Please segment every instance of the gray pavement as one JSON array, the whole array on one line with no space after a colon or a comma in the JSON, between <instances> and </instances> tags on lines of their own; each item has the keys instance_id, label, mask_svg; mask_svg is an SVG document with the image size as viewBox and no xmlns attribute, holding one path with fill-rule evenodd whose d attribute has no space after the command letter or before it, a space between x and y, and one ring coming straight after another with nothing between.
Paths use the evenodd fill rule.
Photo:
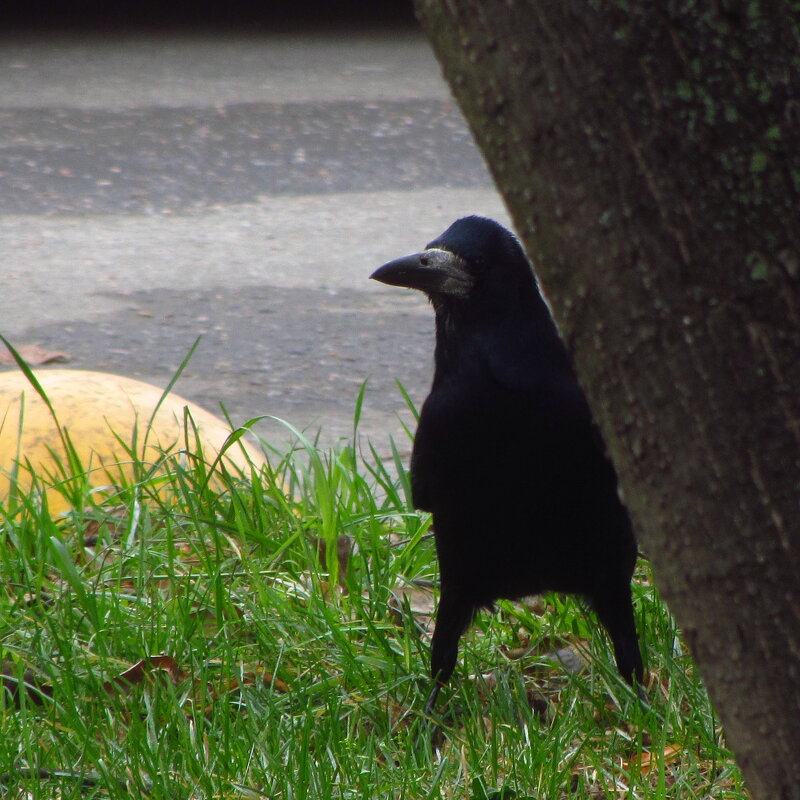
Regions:
<instances>
[{"instance_id":1,"label":"gray pavement","mask_svg":"<svg viewBox=\"0 0 800 800\"><path fill-rule=\"evenodd\" d=\"M351 433L353 405L362 380L369 379L362 429L381 449L407 416L394 379L404 382L417 402L424 398L431 372L433 317L423 297L371 283L367 275L382 262L420 247L458 216L478 212L509 222L502 204L422 35L410 27L387 31L171 37L148 35L18 37L0 42L0 331L11 340L69 352L71 368L110 370L164 386L198 334L203 340L176 390L214 412L222 401L235 421L270 413L312 433L320 427L325 444ZM258 430L269 439L285 435L265 423Z\"/></svg>"}]
</instances>

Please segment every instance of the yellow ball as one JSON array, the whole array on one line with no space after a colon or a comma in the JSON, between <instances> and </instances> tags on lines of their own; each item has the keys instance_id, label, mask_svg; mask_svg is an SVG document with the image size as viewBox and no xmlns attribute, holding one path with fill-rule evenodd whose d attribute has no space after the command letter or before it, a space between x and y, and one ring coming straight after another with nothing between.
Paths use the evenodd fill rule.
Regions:
<instances>
[{"instance_id":1,"label":"yellow ball","mask_svg":"<svg viewBox=\"0 0 800 800\"><path fill-rule=\"evenodd\" d=\"M154 463L163 458L164 452L174 453L176 458L188 459L180 450L196 451L195 430L200 441L205 463L213 462L231 432L228 424L197 405L175 394L168 394L151 423L153 412L164 391L150 384L118 375L80 370L59 369L37 371L36 376L51 404L62 430L68 435L83 468L89 472L89 484L93 487L110 487L123 476L130 481L134 473L130 456L120 442L131 448L136 430L136 455L141 462ZM0 503L9 496L11 474L17 464L17 484L23 492L33 484L32 470L41 485L50 486L62 478L57 462L67 465L66 453L58 428L48 407L22 372L15 370L0 372ZM224 452L227 467L249 472L248 458L257 469L265 463L261 453L241 439ZM47 494L49 510L60 513L70 506L58 490L49 489ZM186 408L191 418L188 446L184 418Z\"/></svg>"}]
</instances>

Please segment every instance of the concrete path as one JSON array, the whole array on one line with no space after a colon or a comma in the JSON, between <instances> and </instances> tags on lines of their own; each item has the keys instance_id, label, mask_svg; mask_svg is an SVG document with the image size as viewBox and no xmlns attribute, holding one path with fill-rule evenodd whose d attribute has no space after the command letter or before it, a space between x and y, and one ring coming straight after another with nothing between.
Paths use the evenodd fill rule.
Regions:
<instances>
[{"instance_id":1,"label":"concrete path","mask_svg":"<svg viewBox=\"0 0 800 800\"><path fill-rule=\"evenodd\" d=\"M236 422L261 414L276 415L311 433L320 427L325 444L350 435L355 398L362 380L369 379L362 429L383 451L389 435L400 436L398 413L408 418L394 379L401 380L418 403L424 398L431 375L433 315L422 296L373 284L367 277L382 262L420 248L458 216L477 212L509 222L502 204L422 35L412 28L379 32L161 37L141 35L15 38L0 43L0 331L13 342L69 352L73 368L110 370L164 386L198 334L204 338L176 390L214 412L222 402ZM257 430L267 438L286 438L264 422Z\"/></svg>"}]
</instances>

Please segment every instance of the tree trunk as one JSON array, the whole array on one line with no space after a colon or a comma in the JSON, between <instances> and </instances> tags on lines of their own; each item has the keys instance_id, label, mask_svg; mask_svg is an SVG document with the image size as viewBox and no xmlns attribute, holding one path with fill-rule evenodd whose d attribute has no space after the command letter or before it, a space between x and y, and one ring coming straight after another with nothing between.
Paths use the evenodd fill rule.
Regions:
<instances>
[{"instance_id":1,"label":"tree trunk","mask_svg":"<svg viewBox=\"0 0 800 800\"><path fill-rule=\"evenodd\" d=\"M800 161L800 12L793 2L676 2L638 4L614 0L416 0L417 12L509 208L517 230L533 260L618 469L625 497L659 586L682 628L752 793L757 798L800 798Z\"/></svg>"}]
</instances>

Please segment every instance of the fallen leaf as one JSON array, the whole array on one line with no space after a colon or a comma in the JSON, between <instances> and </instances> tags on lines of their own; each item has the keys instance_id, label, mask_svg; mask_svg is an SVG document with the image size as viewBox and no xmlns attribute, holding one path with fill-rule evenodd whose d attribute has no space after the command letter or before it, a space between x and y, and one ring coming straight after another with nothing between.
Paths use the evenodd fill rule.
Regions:
<instances>
[{"instance_id":1,"label":"fallen leaf","mask_svg":"<svg viewBox=\"0 0 800 800\"><path fill-rule=\"evenodd\" d=\"M520 647L506 647L500 648L510 660L517 660L530 657L535 657L538 663L534 666L524 671L538 676L542 671L542 662L562 669L571 674L579 674L587 667L588 661L584 655L589 643L585 640L576 638L565 644L563 640L548 637L533 642L523 639Z\"/></svg>"},{"instance_id":2,"label":"fallen leaf","mask_svg":"<svg viewBox=\"0 0 800 800\"><path fill-rule=\"evenodd\" d=\"M406 585L393 587L389 600L389 608L401 619L406 606L411 613L417 623L426 635L431 635L434 627L435 596L432 586L426 583L414 582Z\"/></svg>"},{"instance_id":3,"label":"fallen leaf","mask_svg":"<svg viewBox=\"0 0 800 800\"><path fill-rule=\"evenodd\" d=\"M249 686L262 685L266 687L270 687L280 692L285 693L289 692L289 687L285 682L266 671L259 673L251 671L244 674L241 680L234 679L229 688L232 691L242 686Z\"/></svg>"},{"instance_id":4,"label":"fallen leaf","mask_svg":"<svg viewBox=\"0 0 800 800\"><path fill-rule=\"evenodd\" d=\"M84 530L83 541L84 547L90 548L97 546L101 526L105 526L111 536L111 541L118 541L124 532L128 510L126 506L119 505L117 506L104 508L105 516L101 519L91 519L87 521Z\"/></svg>"},{"instance_id":5,"label":"fallen leaf","mask_svg":"<svg viewBox=\"0 0 800 800\"><path fill-rule=\"evenodd\" d=\"M526 686L526 698L531 709L540 719L545 720L547 719L551 709L551 705L546 696L535 688L530 686Z\"/></svg>"},{"instance_id":6,"label":"fallen leaf","mask_svg":"<svg viewBox=\"0 0 800 800\"><path fill-rule=\"evenodd\" d=\"M188 673L180 668L177 662L172 656L164 655L156 655L142 659L115 678L102 684L104 689L108 694L113 694L139 684L153 671L163 671L168 673L175 684L187 679Z\"/></svg>"},{"instance_id":7,"label":"fallen leaf","mask_svg":"<svg viewBox=\"0 0 800 800\"><path fill-rule=\"evenodd\" d=\"M20 355L29 365L36 366L54 363L65 363L71 360L71 356L65 352L57 351L47 351L35 344L26 344L15 348ZM0 350L0 365L13 365L17 363L9 351L4 346Z\"/></svg>"},{"instance_id":8,"label":"fallen leaf","mask_svg":"<svg viewBox=\"0 0 800 800\"><path fill-rule=\"evenodd\" d=\"M9 696L11 702L16 707L20 707L20 692L23 688L28 702L38 706L43 704L45 697L52 698L53 694L52 686L43 682L31 669L24 669L20 680L18 666L14 661L4 660L0 665L0 683Z\"/></svg>"},{"instance_id":9,"label":"fallen leaf","mask_svg":"<svg viewBox=\"0 0 800 800\"><path fill-rule=\"evenodd\" d=\"M579 674L586 668L587 662L578 650L573 647L565 647L546 654L541 659L561 665L565 671L571 674Z\"/></svg>"},{"instance_id":10,"label":"fallen leaf","mask_svg":"<svg viewBox=\"0 0 800 800\"><path fill-rule=\"evenodd\" d=\"M354 548L354 541L351 536L343 535L338 535L336 542L336 554L338 565L338 581L341 588L346 592L346 587L345 583L350 557ZM327 560L327 547L328 543L326 539L322 537L312 536L311 539L317 551L317 554L320 565L323 569L327 569L328 565Z\"/></svg>"},{"instance_id":11,"label":"fallen leaf","mask_svg":"<svg viewBox=\"0 0 800 800\"><path fill-rule=\"evenodd\" d=\"M679 744L666 745L662 753L648 752L643 752L623 765L629 770L637 764L641 775L646 776L652 769L657 767L660 760L666 765L675 762L682 750L682 746Z\"/></svg>"},{"instance_id":12,"label":"fallen leaf","mask_svg":"<svg viewBox=\"0 0 800 800\"><path fill-rule=\"evenodd\" d=\"M547 610L547 603L542 595L529 595L518 600L519 604L537 616L543 616Z\"/></svg>"},{"instance_id":13,"label":"fallen leaf","mask_svg":"<svg viewBox=\"0 0 800 800\"><path fill-rule=\"evenodd\" d=\"M262 686L273 689L282 693L286 693L290 690L286 683L269 672L246 671L242 674L241 678L233 678L224 686L216 686L212 684L208 684L204 693L204 697L211 697L213 702L206 705L204 712L208 718L213 712L215 704L223 695L229 695L235 693L245 686Z\"/></svg>"}]
</instances>

